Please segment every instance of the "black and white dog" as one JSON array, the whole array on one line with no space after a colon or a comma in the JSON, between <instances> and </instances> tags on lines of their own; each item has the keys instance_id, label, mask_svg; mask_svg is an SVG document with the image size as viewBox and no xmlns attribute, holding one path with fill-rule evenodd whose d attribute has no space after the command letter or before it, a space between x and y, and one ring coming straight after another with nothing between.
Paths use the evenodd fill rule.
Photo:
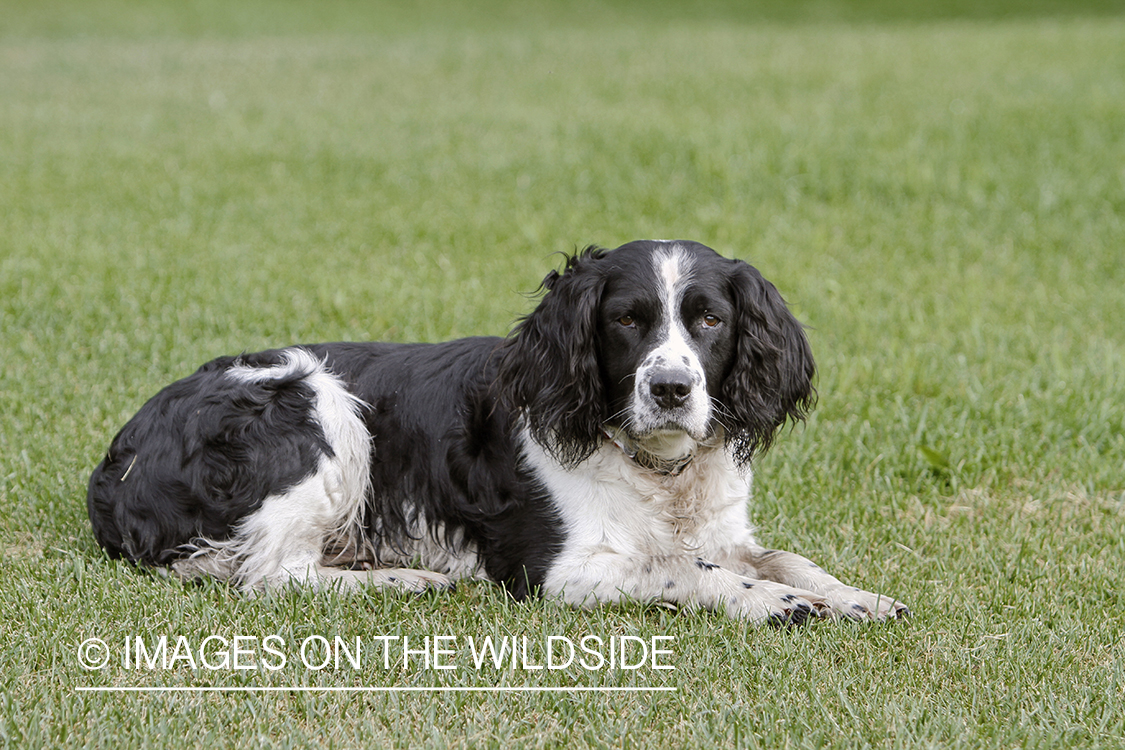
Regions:
<instances>
[{"instance_id":1,"label":"black and white dog","mask_svg":"<svg viewBox=\"0 0 1125 750\"><path fill-rule=\"evenodd\" d=\"M691 241L637 241L611 251L589 248L546 277L542 302L505 338L472 338L437 344L335 343L310 345L217 359L156 394L119 433L89 482L88 508L96 538L111 556L168 567L183 577L217 576L251 590L301 583L347 588L368 585L420 590L472 576L502 582L517 599L535 593L583 606L631 598L713 609L753 621L798 622L811 615L884 620L909 613L902 602L847 586L797 554L766 549L756 544L747 514L752 458L767 449L785 421L802 419L813 402L814 363L803 331L774 287L753 268Z\"/></svg>"}]
</instances>

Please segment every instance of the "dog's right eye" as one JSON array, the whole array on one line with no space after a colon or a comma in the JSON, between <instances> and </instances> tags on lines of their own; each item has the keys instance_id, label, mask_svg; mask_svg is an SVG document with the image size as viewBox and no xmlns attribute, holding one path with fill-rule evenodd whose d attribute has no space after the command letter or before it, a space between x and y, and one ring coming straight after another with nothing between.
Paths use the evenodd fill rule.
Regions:
<instances>
[{"instance_id":1,"label":"dog's right eye","mask_svg":"<svg viewBox=\"0 0 1125 750\"><path fill-rule=\"evenodd\" d=\"M637 325L634 317L630 315L625 315L616 320L620 325L627 328L633 328Z\"/></svg>"}]
</instances>

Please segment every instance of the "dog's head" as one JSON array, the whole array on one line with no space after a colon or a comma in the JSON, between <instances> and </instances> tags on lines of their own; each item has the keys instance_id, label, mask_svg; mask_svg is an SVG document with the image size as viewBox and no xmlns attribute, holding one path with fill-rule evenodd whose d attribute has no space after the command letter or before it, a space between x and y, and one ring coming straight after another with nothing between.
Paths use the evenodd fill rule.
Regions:
<instances>
[{"instance_id":1,"label":"dog's head","mask_svg":"<svg viewBox=\"0 0 1125 750\"><path fill-rule=\"evenodd\" d=\"M792 316L777 290L747 263L722 257L699 243L680 241L636 241L611 251L590 248L569 258L562 272L551 272L542 283L546 293L536 309L519 323L506 345L501 363L499 382L509 407L522 415L533 437L563 464L572 466L588 458L608 436L617 436L649 454L667 459L692 453L698 445L722 441L742 465L767 448L786 419L801 420L814 401L812 356L800 323Z\"/></svg>"}]
</instances>

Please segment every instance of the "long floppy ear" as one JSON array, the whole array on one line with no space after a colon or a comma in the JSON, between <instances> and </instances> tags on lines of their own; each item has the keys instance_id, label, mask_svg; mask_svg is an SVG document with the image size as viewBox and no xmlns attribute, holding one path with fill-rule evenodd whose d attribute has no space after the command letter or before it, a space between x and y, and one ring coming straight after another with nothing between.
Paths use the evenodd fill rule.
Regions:
<instances>
[{"instance_id":1,"label":"long floppy ear","mask_svg":"<svg viewBox=\"0 0 1125 750\"><path fill-rule=\"evenodd\" d=\"M802 326L791 313L777 289L752 267L740 261L731 261L736 265L730 277L732 297L736 305L737 337L735 361L722 386L722 395L727 442L739 464L746 464L757 454L769 449L779 428L788 420L802 421L817 400L813 383L815 364Z\"/></svg>"},{"instance_id":2,"label":"long floppy ear","mask_svg":"<svg viewBox=\"0 0 1125 750\"><path fill-rule=\"evenodd\" d=\"M547 291L535 310L518 323L504 347L497 381L503 401L513 415L522 415L533 438L565 466L571 467L590 457L602 440L602 425L607 416L605 394L597 356L597 312L605 277L598 265L607 251L591 247L568 258L562 273L551 271L540 286Z\"/></svg>"}]
</instances>

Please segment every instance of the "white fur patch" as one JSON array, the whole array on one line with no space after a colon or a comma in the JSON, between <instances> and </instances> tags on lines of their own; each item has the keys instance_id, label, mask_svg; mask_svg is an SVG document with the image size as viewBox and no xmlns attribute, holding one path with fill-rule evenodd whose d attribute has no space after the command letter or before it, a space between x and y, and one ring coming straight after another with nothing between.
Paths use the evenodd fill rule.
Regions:
<instances>
[{"instance_id":1,"label":"white fur patch","mask_svg":"<svg viewBox=\"0 0 1125 750\"><path fill-rule=\"evenodd\" d=\"M282 364L260 368L237 363L226 371L228 377L246 383L260 383L305 373L302 379L314 392L312 410L333 455L322 455L316 470L302 481L281 493L266 498L259 508L241 521L231 538L221 541L200 540L198 553L173 565L179 575L189 576L201 573L233 578L245 589L315 579L326 541L337 539L358 546L363 536L363 515L370 483L370 436L359 414L362 404L337 377L328 371L324 363L302 348L286 349Z\"/></svg>"},{"instance_id":2,"label":"white fur patch","mask_svg":"<svg viewBox=\"0 0 1125 750\"><path fill-rule=\"evenodd\" d=\"M637 562L678 556L690 560L726 555L736 546L754 544L746 510L750 478L740 475L727 452L719 448L705 450L678 476L661 475L638 466L613 444L608 442L582 465L570 470L562 468L526 433L522 441L530 466L549 491L565 530L566 545L549 569L544 585L547 592L570 600L585 598L592 593L599 598L627 585L623 570L597 561L619 556Z\"/></svg>"}]
</instances>

